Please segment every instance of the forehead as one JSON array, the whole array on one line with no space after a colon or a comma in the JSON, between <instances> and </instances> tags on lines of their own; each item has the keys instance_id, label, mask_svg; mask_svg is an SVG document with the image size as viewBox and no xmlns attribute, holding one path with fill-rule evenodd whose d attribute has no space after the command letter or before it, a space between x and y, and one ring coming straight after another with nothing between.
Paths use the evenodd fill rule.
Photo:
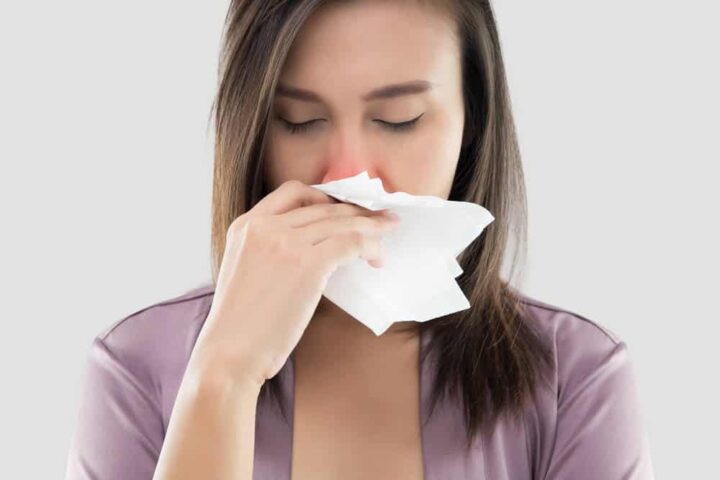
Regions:
<instances>
[{"instance_id":1,"label":"forehead","mask_svg":"<svg viewBox=\"0 0 720 480\"><path fill-rule=\"evenodd\" d=\"M315 90L345 92L357 96L359 88L363 93L377 86L420 78L441 84L448 83L453 84L455 76L459 75L460 51L455 35L455 25L447 12L410 0L367 0L347 2L330 2L314 12L302 27L292 46L281 75L283 81Z\"/></svg>"}]
</instances>

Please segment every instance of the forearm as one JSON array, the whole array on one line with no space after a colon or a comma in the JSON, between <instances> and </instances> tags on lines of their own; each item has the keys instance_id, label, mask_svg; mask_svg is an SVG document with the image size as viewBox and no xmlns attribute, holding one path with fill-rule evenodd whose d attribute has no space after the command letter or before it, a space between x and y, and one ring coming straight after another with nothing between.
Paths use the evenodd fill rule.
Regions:
<instances>
[{"instance_id":1,"label":"forearm","mask_svg":"<svg viewBox=\"0 0 720 480\"><path fill-rule=\"evenodd\" d=\"M256 411L260 385L253 382L246 382L241 385L223 380L221 376L204 374L201 368L191 360L176 398L167 432L153 480L179 480L204 478L213 479L232 479L251 480L253 467Z\"/></svg>"}]
</instances>

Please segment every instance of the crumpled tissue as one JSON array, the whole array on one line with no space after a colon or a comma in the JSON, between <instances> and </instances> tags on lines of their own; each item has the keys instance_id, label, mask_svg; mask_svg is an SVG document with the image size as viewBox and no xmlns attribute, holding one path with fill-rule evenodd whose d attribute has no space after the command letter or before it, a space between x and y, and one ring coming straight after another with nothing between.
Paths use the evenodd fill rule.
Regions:
<instances>
[{"instance_id":1,"label":"crumpled tissue","mask_svg":"<svg viewBox=\"0 0 720 480\"><path fill-rule=\"evenodd\" d=\"M386 193L379 178L370 179L365 171L355 176L311 186L342 202L352 203L374 211L388 209L400 216L400 224L381 236L381 247L383 254L383 266L379 268L372 267L362 257L339 267L330 276L323 295L370 329L378 336L385 332L395 321L413 321L422 322L470 308L470 303L455 280L463 271L456 258L495 218L486 208L474 203L446 200L435 196L410 194L403 192Z\"/></svg>"}]
</instances>

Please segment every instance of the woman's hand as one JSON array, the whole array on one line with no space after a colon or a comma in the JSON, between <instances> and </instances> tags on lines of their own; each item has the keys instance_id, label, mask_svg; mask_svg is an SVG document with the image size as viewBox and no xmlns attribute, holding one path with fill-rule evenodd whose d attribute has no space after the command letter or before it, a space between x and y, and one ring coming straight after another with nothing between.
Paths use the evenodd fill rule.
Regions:
<instances>
[{"instance_id":1,"label":"woman's hand","mask_svg":"<svg viewBox=\"0 0 720 480\"><path fill-rule=\"evenodd\" d=\"M202 359L203 371L212 375L219 374L221 382L256 382L260 385L277 374L302 336L314 313L329 278L337 268L360 257L375 267L382 267L380 237L396 225L397 221L380 212L375 212L356 205L340 203L324 193L298 181L292 180L285 183L264 198L249 211L235 219L227 231L225 248L211 309L193 350L193 357Z\"/></svg>"}]
</instances>

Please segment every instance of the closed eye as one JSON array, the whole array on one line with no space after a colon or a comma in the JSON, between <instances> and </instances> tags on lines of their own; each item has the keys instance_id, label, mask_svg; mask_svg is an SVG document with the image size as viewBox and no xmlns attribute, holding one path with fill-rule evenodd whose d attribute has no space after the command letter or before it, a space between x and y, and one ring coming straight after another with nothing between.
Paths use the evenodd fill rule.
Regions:
<instances>
[{"instance_id":1,"label":"closed eye","mask_svg":"<svg viewBox=\"0 0 720 480\"><path fill-rule=\"evenodd\" d=\"M424 112L417 117L408 121L403 122L399 123L395 123L385 122L381 120L376 120L380 123L391 130L396 131L410 130L419 120L424 114Z\"/></svg>"},{"instance_id":2,"label":"closed eye","mask_svg":"<svg viewBox=\"0 0 720 480\"><path fill-rule=\"evenodd\" d=\"M301 123L295 123L291 122L281 117L277 117L283 124L287 131L292 134L299 133L309 130L316 123L323 120L321 119L316 119ZM419 120L424 114L424 112L417 117L408 121L397 123L387 122L378 119L374 120L383 125L383 127L393 131L407 131L413 128Z\"/></svg>"},{"instance_id":3,"label":"closed eye","mask_svg":"<svg viewBox=\"0 0 720 480\"><path fill-rule=\"evenodd\" d=\"M311 120L306 122L300 123L292 123L281 117L277 117L291 134L298 133L308 130L313 124L320 120Z\"/></svg>"}]
</instances>

